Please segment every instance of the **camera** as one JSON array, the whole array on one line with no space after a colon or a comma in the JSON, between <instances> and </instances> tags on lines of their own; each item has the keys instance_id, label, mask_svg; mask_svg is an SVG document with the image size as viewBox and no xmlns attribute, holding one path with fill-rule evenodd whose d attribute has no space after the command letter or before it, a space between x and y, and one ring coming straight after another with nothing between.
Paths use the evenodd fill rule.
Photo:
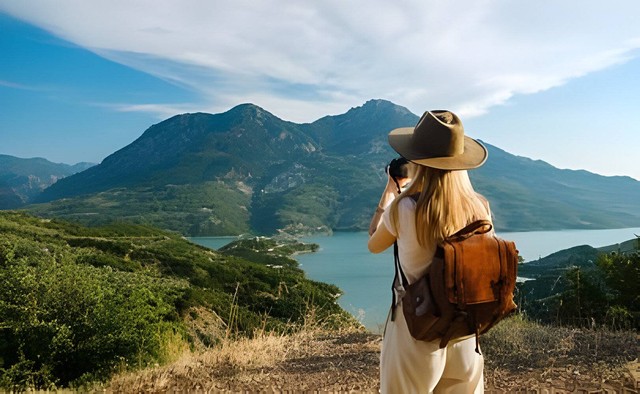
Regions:
<instances>
[{"instance_id":1,"label":"camera","mask_svg":"<svg viewBox=\"0 0 640 394\"><path fill-rule=\"evenodd\" d=\"M392 160L385 168L385 172L393 178L395 179L400 178L406 178L409 176L408 163L409 163L407 159L401 157Z\"/></svg>"}]
</instances>

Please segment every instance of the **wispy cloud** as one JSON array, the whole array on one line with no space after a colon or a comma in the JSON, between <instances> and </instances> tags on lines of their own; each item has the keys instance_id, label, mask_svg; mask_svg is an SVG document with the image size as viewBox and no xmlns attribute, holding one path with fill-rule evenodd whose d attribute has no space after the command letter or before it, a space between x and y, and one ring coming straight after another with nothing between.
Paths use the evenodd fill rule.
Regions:
<instances>
[{"instance_id":1,"label":"wispy cloud","mask_svg":"<svg viewBox=\"0 0 640 394\"><path fill-rule=\"evenodd\" d=\"M126 104L122 103L120 104L106 103L94 103L93 105L104 108L109 108L118 112L135 112L148 113L161 120L168 118L177 114L180 114L188 112L205 112L209 109L204 109L198 110L196 105L188 104L156 104L152 103L142 104Z\"/></svg>"},{"instance_id":2,"label":"wispy cloud","mask_svg":"<svg viewBox=\"0 0 640 394\"><path fill-rule=\"evenodd\" d=\"M29 90L33 91L35 90L39 90L41 89L35 87L29 86L22 84L4 80L0 80L0 86L14 89L25 90Z\"/></svg>"},{"instance_id":3,"label":"wispy cloud","mask_svg":"<svg viewBox=\"0 0 640 394\"><path fill-rule=\"evenodd\" d=\"M418 113L429 107L449 107L467 116L480 115L493 106L505 104L515 95L536 93L563 84L572 79L627 61L640 46L640 26L635 18L640 12L640 2L612 0L606 6L616 12L607 12L600 2L588 0L579 3L554 1L518 2L483 0L468 2L360 0L350 1L299 2L294 0L230 1L189 0L184 2L126 1L37 0L22 2L0 0L0 9L42 27L63 38L111 59L196 91L202 98L202 103L178 106L149 104L121 106L118 110L164 113L178 109L191 112L196 108L225 109L241 102L254 102L288 120L310 121L328 113L335 113L373 98L387 98Z\"/></svg>"}]
</instances>

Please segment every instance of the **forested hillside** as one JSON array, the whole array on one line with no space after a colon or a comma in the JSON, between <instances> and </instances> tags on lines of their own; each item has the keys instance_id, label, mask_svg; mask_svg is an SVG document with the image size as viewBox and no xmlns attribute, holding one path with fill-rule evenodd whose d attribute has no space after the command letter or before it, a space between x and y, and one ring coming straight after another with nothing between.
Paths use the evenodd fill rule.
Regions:
<instances>
[{"instance_id":1,"label":"forested hillside","mask_svg":"<svg viewBox=\"0 0 640 394\"><path fill-rule=\"evenodd\" d=\"M311 251L315 247L291 241L254 238L240 241L219 252L197 246L174 234L144 226L116 224L105 227L87 228L61 221L36 218L24 213L0 212L0 372L0 388L14 386L47 387L74 384L106 378L117 369L137 368L168 361L183 349L213 345L229 335L251 335L256 329L280 332L294 331L304 324L310 313L329 327L355 324L353 319L335 303L340 291L334 286L308 280L289 255L295 251Z\"/></svg>"}]
</instances>

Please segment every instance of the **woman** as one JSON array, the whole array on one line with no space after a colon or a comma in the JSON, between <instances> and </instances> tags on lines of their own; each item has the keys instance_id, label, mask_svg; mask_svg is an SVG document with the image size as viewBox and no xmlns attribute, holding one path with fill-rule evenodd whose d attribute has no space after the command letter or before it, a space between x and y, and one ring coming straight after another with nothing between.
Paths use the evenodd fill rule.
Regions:
<instances>
[{"instance_id":1,"label":"woman","mask_svg":"<svg viewBox=\"0 0 640 394\"><path fill-rule=\"evenodd\" d=\"M481 143L466 136L460 119L450 111L427 111L415 127L396 129L389 134L389 144L401 155L417 165L411 183L399 196L394 185L388 182L372 222L378 223L368 242L369 250L374 253L382 252L397 241L399 258L402 269L410 284L425 274L433 258L437 244L474 220L491 219L487 201L474 191L466 170L479 167L487 160L487 150ZM415 340L408 331L401 307L398 303L391 308L399 308L394 320L388 318L383 339L380 367L381 393L480 393L484 392L483 379L483 357L475 351L475 338L471 336L452 341L443 349L439 349L439 340L428 342Z\"/></svg>"}]
</instances>

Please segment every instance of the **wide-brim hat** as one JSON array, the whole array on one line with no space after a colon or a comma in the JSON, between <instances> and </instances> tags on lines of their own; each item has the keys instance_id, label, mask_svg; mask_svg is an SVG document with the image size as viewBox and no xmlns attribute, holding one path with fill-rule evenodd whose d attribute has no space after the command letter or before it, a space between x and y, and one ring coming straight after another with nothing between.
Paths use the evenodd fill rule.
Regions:
<instances>
[{"instance_id":1,"label":"wide-brim hat","mask_svg":"<svg viewBox=\"0 0 640 394\"><path fill-rule=\"evenodd\" d=\"M486 147L480 142L464 135L464 128L458 116L449 111L435 110L425 112L415 127L405 127L392 130L388 136L389 145L403 157L417 164L429 167L447 170L462 170L480 167L486 161L488 154Z\"/></svg>"}]
</instances>

